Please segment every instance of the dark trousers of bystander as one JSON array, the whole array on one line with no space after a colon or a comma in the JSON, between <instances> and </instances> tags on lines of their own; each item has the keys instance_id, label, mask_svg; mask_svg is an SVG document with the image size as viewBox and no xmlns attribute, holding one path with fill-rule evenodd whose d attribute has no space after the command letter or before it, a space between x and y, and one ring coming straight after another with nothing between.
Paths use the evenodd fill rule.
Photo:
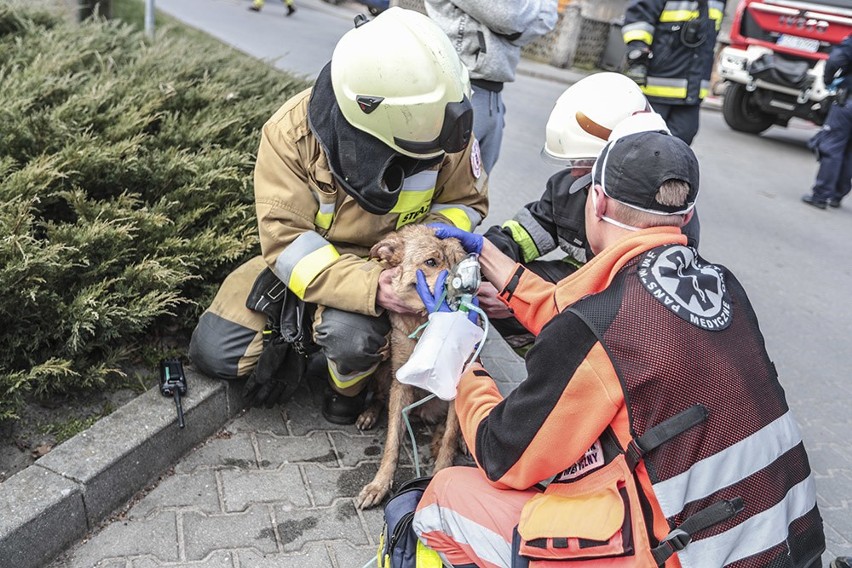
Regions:
<instances>
[{"instance_id":1,"label":"dark trousers of bystander","mask_svg":"<svg viewBox=\"0 0 852 568\"><path fill-rule=\"evenodd\" d=\"M699 117L700 105L694 104L667 104L654 101L651 105L654 111L662 116L672 135L673 135L690 145L698 132L699 124Z\"/></svg>"},{"instance_id":2,"label":"dark trousers of bystander","mask_svg":"<svg viewBox=\"0 0 852 568\"><path fill-rule=\"evenodd\" d=\"M852 187L852 99L848 99L843 105L834 104L830 109L824 126L815 136L809 144L817 154L820 164L812 192L812 200L817 203L826 204L837 207L845 196L849 194Z\"/></svg>"}]
</instances>

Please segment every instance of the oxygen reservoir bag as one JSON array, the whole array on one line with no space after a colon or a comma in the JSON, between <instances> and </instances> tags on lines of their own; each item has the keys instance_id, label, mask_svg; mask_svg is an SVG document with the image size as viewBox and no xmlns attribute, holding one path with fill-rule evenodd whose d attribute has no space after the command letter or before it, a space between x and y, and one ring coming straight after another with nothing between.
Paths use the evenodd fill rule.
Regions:
<instances>
[{"instance_id":1,"label":"oxygen reservoir bag","mask_svg":"<svg viewBox=\"0 0 852 568\"><path fill-rule=\"evenodd\" d=\"M457 386L466 363L476 346L483 338L484 333L482 328L470 321L465 311L452 311L450 312L435 312L429 315L429 323L416 345L411 357L397 372L396 379L403 383L430 391L442 400L451 401L456 397Z\"/></svg>"}]
</instances>

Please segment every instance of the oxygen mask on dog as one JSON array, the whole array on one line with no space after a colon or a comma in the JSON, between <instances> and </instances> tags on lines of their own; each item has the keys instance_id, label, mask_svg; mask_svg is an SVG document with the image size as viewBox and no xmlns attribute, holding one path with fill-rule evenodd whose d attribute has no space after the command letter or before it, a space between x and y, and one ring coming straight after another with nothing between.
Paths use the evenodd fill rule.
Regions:
<instances>
[{"instance_id":1,"label":"oxygen mask on dog","mask_svg":"<svg viewBox=\"0 0 852 568\"><path fill-rule=\"evenodd\" d=\"M477 292L481 283L481 272L477 254L471 253L453 267L450 271L446 283L447 302L452 310L468 311L473 299Z\"/></svg>"},{"instance_id":2,"label":"oxygen mask on dog","mask_svg":"<svg viewBox=\"0 0 852 568\"><path fill-rule=\"evenodd\" d=\"M443 290L435 290L435 295L446 295L446 304L429 315L429 320L410 358L398 371L396 377L400 382L427 390L443 400L453 400L456 395L456 388L468 360L475 360L479 353L488 324L485 314L476 304L474 298L481 282L481 274L477 255L470 254L452 268L446 278ZM470 319L469 312L478 313L485 326L485 331Z\"/></svg>"}]
</instances>

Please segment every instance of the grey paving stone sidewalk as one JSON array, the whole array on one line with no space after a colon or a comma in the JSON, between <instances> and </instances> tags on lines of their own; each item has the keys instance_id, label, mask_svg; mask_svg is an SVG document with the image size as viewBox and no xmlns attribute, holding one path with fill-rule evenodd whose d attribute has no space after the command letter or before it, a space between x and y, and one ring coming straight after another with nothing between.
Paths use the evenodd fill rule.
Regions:
<instances>
[{"instance_id":1,"label":"grey paving stone sidewalk","mask_svg":"<svg viewBox=\"0 0 852 568\"><path fill-rule=\"evenodd\" d=\"M52 563L50 568L143 568L165 566L225 568L328 566L336 568L362 567L374 559L383 522L381 507L363 511L355 509L353 498L372 478L380 461L386 425L363 433L353 426L336 426L325 421L319 413L322 384L305 385L287 405L269 409L244 410L210 438L190 452L128 506L107 519L81 543L68 550ZM490 334L482 354L484 363L495 372L505 389L524 368L520 360L498 336ZM428 472L431 428L414 423L422 473ZM406 439L394 485L415 476L412 447ZM470 463L461 455L456 463Z\"/></svg>"}]
</instances>

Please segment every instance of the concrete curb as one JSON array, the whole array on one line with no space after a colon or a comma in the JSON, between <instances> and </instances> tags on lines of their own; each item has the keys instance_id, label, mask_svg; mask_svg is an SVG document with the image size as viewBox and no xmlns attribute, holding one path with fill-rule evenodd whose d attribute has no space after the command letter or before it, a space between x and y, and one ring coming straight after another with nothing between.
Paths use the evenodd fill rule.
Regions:
<instances>
[{"instance_id":1,"label":"concrete curb","mask_svg":"<svg viewBox=\"0 0 852 568\"><path fill-rule=\"evenodd\" d=\"M211 379L187 368L188 396L183 400L187 427L179 430L174 405L162 397L157 387L148 391L58 447L0 485L0 568L36 568L46 565L58 554L78 540L160 475L191 449L211 436L242 409L237 386Z\"/></svg>"}]
</instances>

